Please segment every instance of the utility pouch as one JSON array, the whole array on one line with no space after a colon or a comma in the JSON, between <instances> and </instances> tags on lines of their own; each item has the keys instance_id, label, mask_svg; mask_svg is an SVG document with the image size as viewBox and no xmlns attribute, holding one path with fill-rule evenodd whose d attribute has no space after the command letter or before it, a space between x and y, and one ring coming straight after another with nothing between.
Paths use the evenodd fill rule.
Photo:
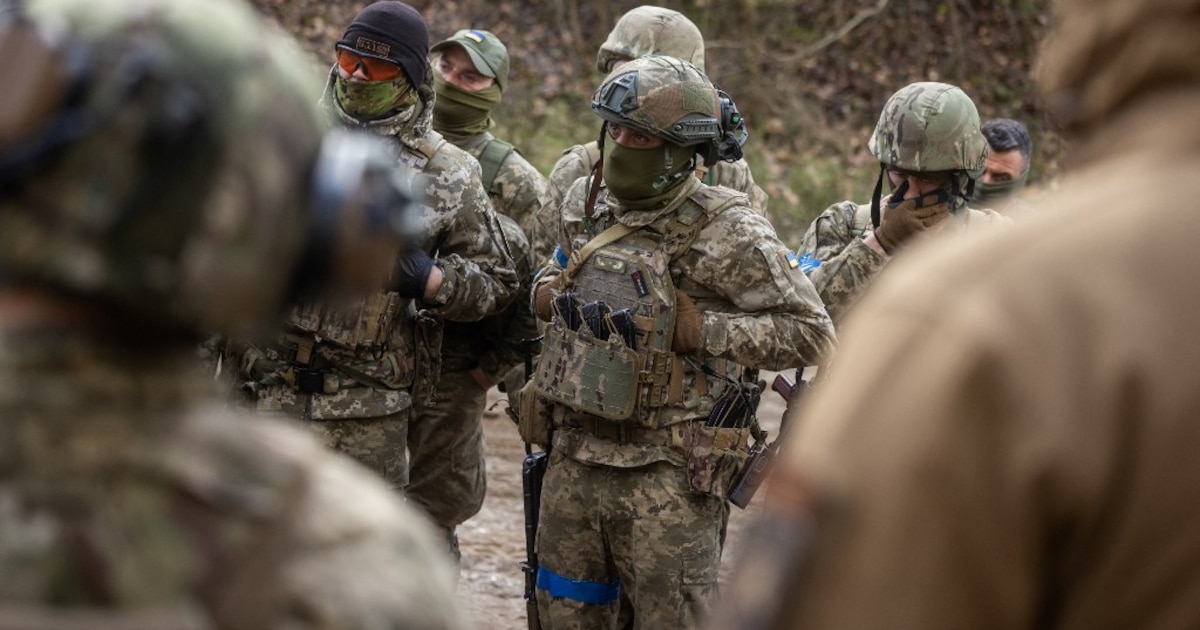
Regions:
<instances>
[{"instance_id":1,"label":"utility pouch","mask_svg":"<svg viewBox=\"0 0 1200 630\"><path fill-rule=\"evenodd\" d=\"M633 416L636 406L642 358L624 343L618 335L605 340L596 338L587 326L581 326L579 330L571 330L563 318L556 317L546 329L542 353L533 380L537 393L545 398L608 420L627 420Z\"/></svg>"},{"instance_id":2,"label":"utility pouch","mask_svg":"<svg viewBox=\"0 0 1200 630\"><path fill-rule=\"evenodd\" d=\"M519 411L516 419L518 432L524 442L540 446L549 449L553 424L551 408L537 393L534 379L530 380L519 390Z\"/></svg>"},{"instance_id":3,"label":"utility pouch","mask_svg":"<svg viewBox=\"0 0 1200 630\"><path fill-rule=\"evenodd\" d=\"M748 441L750 434L750 428L722 428L705 426L701 423L692 423L688 428L685 443L687 447L687 468L690 487L693 491L723 499L727 498L732 487L749 457Z\"/></svg>"}]
</instances>

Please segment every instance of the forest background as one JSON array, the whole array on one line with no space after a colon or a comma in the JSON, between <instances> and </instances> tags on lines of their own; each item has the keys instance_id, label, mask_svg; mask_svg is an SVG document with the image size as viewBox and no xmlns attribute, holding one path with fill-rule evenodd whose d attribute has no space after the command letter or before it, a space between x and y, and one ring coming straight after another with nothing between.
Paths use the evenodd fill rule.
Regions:
<instances>
[{"instance_id":1,"label":"forest background","mask_svg":"<svg viewBox=\"0 0 1200 630\"><path fill-rule=\"evenodd\" d=\"M913 81L932 80L956 84L975 100L982 117L1014 117L1027 125L1035 142L1030 184L1034 187L1050 186L1063 167L1064 143L1038 102L1032 74L1038 43L1052 21L1051 0L816 0L785 2L769 0L663 0L659 5L678 10L694 21L705 36L707 72L715 83L730 93L749 124L750 138L745 150L755 178L771 197L770 215L783 239L796 245L807 223L830 204L845 199L868 200L879 166L867 150L867 141L885 101L896 90ZM595 68L596 52L619 17L640 1L576 2L568 0L411 0L429 24L432 45L464 27L493 31L508 46L512 68L502 107L495 111L496 135L511 142L545 174L565 148L596 138L600 122L589 109L590 95L604 77ZM331 64L334 43L356 13L371 2L359 0L252 0L253 4L298 39L311 56L315 71L324 73Z\"/></svg>"}]
</instances>

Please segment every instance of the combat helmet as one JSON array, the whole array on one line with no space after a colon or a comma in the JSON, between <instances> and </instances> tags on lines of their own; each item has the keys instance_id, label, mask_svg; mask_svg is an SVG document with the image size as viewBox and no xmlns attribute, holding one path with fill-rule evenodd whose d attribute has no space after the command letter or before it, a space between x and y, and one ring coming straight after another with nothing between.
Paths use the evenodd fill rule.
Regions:
<instances>
[{"instance_id":1,"label":"combat helmet","mask_svg":"<svg viewBox=\"0 0 1200 630\"><path fill-rule=\"evenodd\" d=\"M643 5L630 10L620 18L598 51L596 66L599 71L606 74L611 73L614 62L631 60L650 55L665 55L689 61L701 72L705 71L704 56L705 52L703 37L697 26L683 14L670 9L649 5Z\"/></svg>"},{"instance_id":2,"label":"combat helmet","mask_svg":"<svg viewBox=\"0 0 1200 630\"><path fill-rule=\"evenodd\" d=\"M695 146L707 165L719 160L734 161L742 157L741 147L746 139L745 123L732 100L712 84L707 77L692 64L674 57L650 55L623 64L606 78L592 98L592 110L607 122L634 128L658 137L678 146Z\"/></svg>"},{"instance_id":3,"label":"combat helmet","mask_svg":"<svg viewBox=\"0 0 1200 630\"><path fill-rule=\"evenodd\" d=\"M31 0L0 5L0 48L12 62L0 67L6 98L0 109L0 268L5 283L43 287L102 301L151 324L186 332L243 334L274 318L292 298L315 286L347 280L378 286L402 239L397 210L412 208L404 183L380 141L367 135L327 134L312 95L319 93L295 44L261 21L247 5L231 0Z\"/></svg>"},{"instance_id":4,"label":"combat helmet","mask_svg":"<svg viewBox=\"0 0 1200 630\"><path fill-rule=\"evenodd\" d=\"M917 82L900 89L886 103L868 145L868 150L886 166L915 172L964 171L972 181L982 175L987 153L987 143L980 130L980 119L974 103L961 89L945 83Z\"/></svg>"}]
</instances>

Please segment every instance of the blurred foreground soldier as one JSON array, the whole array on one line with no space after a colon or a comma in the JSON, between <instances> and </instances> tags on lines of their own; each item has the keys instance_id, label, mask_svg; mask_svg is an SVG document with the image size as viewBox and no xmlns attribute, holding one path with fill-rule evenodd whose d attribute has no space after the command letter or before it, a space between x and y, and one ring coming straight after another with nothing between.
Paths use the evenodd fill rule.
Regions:
<instances>
[{"instance_id":1,"label":"blurred foreground soldier","mask_svg":"<svg viewBox=\"0 0 1200 630\"><path fill-rule=\"evenodd\" d=\"M312 300L295 305L287 321L284 335L274 344L248 351L241 365L249 389L257 393L258 410L306 420L329 446L353 455L400 490L409 484L409 450L415 468L428 459L451 458L443 442L424 443L437 428L410 426L432 398L440 370L443 325L447 321L473 321L501 310L514 296L519 284L502 230L481 183L479 163L431 129L434 78L427 59L428 35L425 22L413 8L401 2L385 1L369 5L356 16L336 45L336 62L330 71L323 102L339 122L351 128L368 130L387 139L398 163L419 173L421 240L385 267L394 270L388 282L368 298L347 309Z\"/></svg>"},{"instance_id":2,"label":"blurred foreground soldier","mask_svg":"<svg viewBox=\"0 0 1200 630\"><path fill-rule=\"evenodd\" d=\"M943 233L957 234L1008 221L991 210L975 210L966 204L983 169L987 152L975 105L961 89L945 83L917 82L898 90L886 103L867 147L880 163L880 172L870 206L844 201L830 207L814 220L804 236L800 252L802 266L817 288L833 321L838 322L892 257L910 243ZM891 193L880 199L885 180Z\"/></svg>"},{"instance_id":3,"label":"blurred foreground soldier","mask_svg":"<svg viewBox=\"0 0 1200 630\"><path fill-rule=\"evenodd\" d=\"M1200 458L1200 402L1195 369L1200 361L1200 286L1195 277L1200 226L1200 44L1200 1L1067 0L1060 3L1059 30L1046 38L1038 76L1048 102L1073 137L1074 169L1027 224L920 252L888 273L847 322L846 343L772 482L744 572L730 582L738 586L712 628L901 629L953 628L1091 630L1100 628L1179 629L1200 627Z\"/></svg>"},{"instance_id":4,"label":"blurred foreground soldier","mask_svg":"<svg viewBox=\"0 0 1200 630\"><path fill-rule=\"evenodd\" d=\"M692 174L698 163L736 156L740 146L730 135L720 93L692 64L672 57L648 56L631 61L609 75L593 97L592 110L604 120L603 180L578 179L566 195L560 241L566 244L567 267L549 264L536 284L535 311L549 324L532 387L542 407L533 414L553 425L552 448L542 490L542 511L537 540L540 567L537 579L539 616L546 628L616 628L619 600L631 605L633 628L692 628L715 597L728 491L747 457L749 436L763 437L754 415L758 385L753 369L779 369L819 359L834 343L833 327L808 279L795 267L768 221L751 209L745 196L728 188L707 186Z\"/></svg>"},{"instance_id":5,"label":"blurred foreground soldier","mask_svg":"<svg viewBox=\"0 0 1200 630\"><path fill-rule=\"evenodd\" d=\"M975 206L1008 210L1018 210L1026 204L1018 203L1016 197L1026 184L1030 170L1032 155L1032 141L1025 126L1017 120L1003 118L986 120L981 127L981 131L988 144L988 152L983 171L976 185L972 201Z\"/></svg>"},{"instance_id":6,"label":"blurred foreground soldier","mask_svg":"<svg viewBox=\"0 0 1200 630\"><path fill-rule=\"evenodd\" d=\"M0 4L0 49L11 62L0 67L6 92L0 118L0 418L0 627L22 628L460 628L449 561L437 554L433 529L368 471L324 448L304 429L226 411L192 356L195 341L209 331L250 335L278 316L293 293L325 286L367 287L377 283L400 242L398 209L410 206L383 147L369 136L324 135L296 47L261 23L247 6L224 0L31 0L23 10Z\"/></svg>"},{"instance_id":7,"label":"blurred foreground soldier","mask_svg":"<svg viewBox=\"0 0 1200 630\"><path fill-rule=\"evenodd\" d=\"M621 64L648 55L665 55L691 62L701 72L705 71L703 37L697 26L682 13L658 6L644 5L635 8L622 15L597 53L596 69L606 75ZM540 265L548 258L556 245L544 236L558 232L563 198L576 179L590 175L601 160L597 141L586 143L565 150L550 172L548 187L537 216L533 235L535 263ZM694 172L707 184L725 186L749 195L751 207L758 213L766 217L768 196L755 182L747 162L740 157L732 161L721 161L711 165L699 164ZM744 123L738 120L743 125L741 142L745 142Z\"/></svg>"}]
</instances>

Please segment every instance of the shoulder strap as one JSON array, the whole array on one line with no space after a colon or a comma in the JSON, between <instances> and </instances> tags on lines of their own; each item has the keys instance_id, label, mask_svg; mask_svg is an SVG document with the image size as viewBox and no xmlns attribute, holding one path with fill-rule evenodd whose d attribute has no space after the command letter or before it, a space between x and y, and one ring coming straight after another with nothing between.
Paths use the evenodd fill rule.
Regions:
<instances>
[{"instance_id":1,"label":"shoulder strap","mask_svg":"<svg viewBox=\"0 0 1200 630\"><path fill-rule=\"evenodd\" d=\"M744 194L733 190L715 187L701 186L687 197L689 202L682 205L668 222L665 228L662 243L663 250L674 260L686 252L705 226L716 216L745 198Z\"/></svg>"},{"instance_id":2,"label":"shoulder strap","mask_svg":"<svg viewBox=\"0 0 1200 630\"><path fill-rule=\"evenodd\" d=\"M501 140L493 138L484 148L478 158L482 171L482 179L485 190L492 193L494 179L500 167L510 154L515 151L515 147L511 144Z\"/></svg>"},{"instance_id":3,"label":"shoulder strap","mask_svg":"<svg viewBox=\"0 0 1200 630\"><path fill-rule=\"evenodd\" d=\"M641 228L618 223L611 226L589 241L579 249L571 253L567 269L564 272L568 280L572 279L586 260L596 251L640 229Z\"/></svg>"}]
</instances>

